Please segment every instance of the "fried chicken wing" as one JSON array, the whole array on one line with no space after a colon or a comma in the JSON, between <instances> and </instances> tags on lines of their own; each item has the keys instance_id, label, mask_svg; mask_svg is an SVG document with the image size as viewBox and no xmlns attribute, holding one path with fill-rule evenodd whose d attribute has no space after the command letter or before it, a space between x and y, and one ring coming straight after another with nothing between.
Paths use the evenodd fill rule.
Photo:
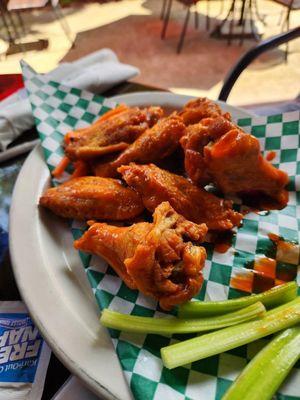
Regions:
<instances>
[{"instance_id":1,"label":"fried chicken wing","mask_svg":"<svg viewBox=\"0 0 300 400\"><path fill-rule=\"evenodd\" d=\"M96 223L92 224L82 237L74 242L75 248L85 252L95 254L105 259L125 283L130 289L137 289L137 286L132 278L127 271L124 262L127 258L132 257L138 244L141 243L152 228L152 224L145 222L140 222L127 227L121 227L110 225L106 223Z\"/></svg>"},{"instance_id":2,"label":"fried chicken wing","mask_svg":"<svg viewBox=\"0 0 300 400\"><path fill-rule=\"evenodd\" d=\"M196 225L175 212L168 202L164 202L157 207L153 216L153 223L138 223L128 227L117 227L100 223L93 224L85 234L73 244L76 249L96 254L106 259L124 281L128 287L139 290L143 293L157 299L163 309L168 310L175 305L182 303L192 298L200 290L203 280L201 271L204 266L206 255L205 249L200 246L193 245L191 241L202 242L207 232L206 224Z\"/></svg>"},{"instance_id":3,"label":"fried chicken wing","mask_svg":"<svg viewBox=\"0 0 300 400\"><path fill-rule=\"evenodd\" d=\"M107 154L122 151L128 147L130 143L134 142L144 131L155 124L163 115L163 110L159 107L149 107L141 110L137 107L131 108L124 106L119 111L107 118L101 118L97 121L87 128L68 133L65 138L65 152L68 158L73 161L78 160L89 160Z\"/></svg>"},{"instance_id":4,"label":"fried chicken wing","mask_svg":"<svg viewBox=\"0 0 300 400\"><path fill-rule=\"evenodd\" d=\"M206 98L197 98L197 99L189 101L182 110L179 114L183 119L186 126L200 122L203 119L209 117L215 118L222 115L227 119L230 120L231 118L229 113L225 113L223 114L221 108L217 104L210 100Z\"/></svg>"},{"instance_id":5,"label":"fried chicken wing","mask_svg":"<svg viewBox=\"0 0 300 400\"><path fill-rule=\"evenodd\" d=\"M191 125L187 127L186 134L181 138L180 142L184 150L185 155L184 159L185 169L190 179L196 184L200 186L204 186L209 183L210 183L211 179L210 175L205 163L201 149L202 149L211 142L216 140L231 129L235 129L236 127L232 122L220 116L215 118L206 118L201 121L201 123Z\"/></svg>"},{"instance_id":6,"label":"fried chicken wing","mask_svg":"<svg viewBox=\"0 0 300 400\"><path fill-rule=\"evenodd\" d=\"M175 210L189 220L198 223L205 223L210 230L229 230L241 223L242 215L234 211L230 201L221 199L201 188L197 187L181 176L173 174L167 171L163 170L152 164L146 165L139 165L132 163L127 166L122 166L118 170L122 175L127 184L137 191L142 197L143 203L148 210L153 211L162 201L168 201Z\"/></svg>"},{"instance_id":7,"label":"fried chicken wing","mask_svg":"<svg viewBox=\"0 0 300 400\"><path fill-rule=\"evenodd\" d=\"M209 183L214 183L224 194L241 196L244 200L265 208L282 208L286 206L288 199L288 192L284 189L288 182L288 175L275 167L262 157L258 139L251 135L244 132L241 128L221 117L204 120L199 124L193 125L187 128L187 134L182 138L181 143L185 152L185 165L186 171L194 183L203 186Z\"/></svg>"},{"instance_id":8,"label":"fried chicken wing","mask_svg":"<svg viewBox=\"0 0 300 400\"><path fill-rule=\"evenodd\" d=\"M115 159L109 162L104 163L100 163L94 166L94 173L98 176L106 176L113 177L117 175L117 168L123 165L133 161L141 163L145 163L152 162L163 159L173 153L178 147L180 138L185 134L185 126L183 123L181 118L175 114L172 114L171 116L161 119L151 128L147 130L141 135L125 150Z\"/></svg>"},{"instance_id":9,"label":"fried chicken wing","mask_svg":"<svg viewBox=\"0 0 300 400\"><path fill-rule=\"evenodd\" d=\"M140 196L133 190L121 184L120 181L113 179L89 176L72 179L58 187L48 188L41 198L39 204L49 209L59 216L81 220L94 219L125 220L139 215L144 209Z\"/></svg>"}]
</instances>

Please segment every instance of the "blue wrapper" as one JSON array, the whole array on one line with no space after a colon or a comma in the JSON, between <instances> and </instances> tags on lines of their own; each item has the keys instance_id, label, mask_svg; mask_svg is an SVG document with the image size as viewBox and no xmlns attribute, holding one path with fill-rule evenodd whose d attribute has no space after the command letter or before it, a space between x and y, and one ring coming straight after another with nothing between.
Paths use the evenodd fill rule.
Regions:
<instances>
[{"instance_id":1,"label":"blue wrapper","mask_svg":"<svg viewBox=\"0 0 300 400\"><path fill-rule=\"evenodd\" d=\"M12 399L17 400L39 400L42 395L46 373L50 357L50 351L30 317L23 303L19 302L0 302L0 400L8 400Z\"/></svg>"}]
</instances>

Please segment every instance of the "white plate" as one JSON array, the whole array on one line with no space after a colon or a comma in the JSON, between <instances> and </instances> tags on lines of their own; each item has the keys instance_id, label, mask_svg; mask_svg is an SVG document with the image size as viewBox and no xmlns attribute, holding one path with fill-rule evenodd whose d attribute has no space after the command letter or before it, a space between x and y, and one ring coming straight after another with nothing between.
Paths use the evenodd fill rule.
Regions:
<instances>
[{"instance_id":1,"label":"white plate","mask_svg":"<svg viewBox=\"0 0 300 400\"><path fill-rule=\"evenodd\" d=\"M115 399L130 400L131 395L125 380L111 341L106 331L99 323L99 310L76 251L73 249L71 232L65 221L44 210L40 210L37 205L39 198L50 182L50 175L43 158L41 147L37 146L29 155L20 173L15 186L10 215L10 250L15 277L22 296L39 330L54 352L70 371L86 383L91 390L107 399ZM114 100L131 105L142 105L149 104L176 107L182 107L191 97L162 92L144 92L113 97ZM222 103L223 109L232 113L234 119L252 116L243 110Z\"/></svg>"}]
</instances>

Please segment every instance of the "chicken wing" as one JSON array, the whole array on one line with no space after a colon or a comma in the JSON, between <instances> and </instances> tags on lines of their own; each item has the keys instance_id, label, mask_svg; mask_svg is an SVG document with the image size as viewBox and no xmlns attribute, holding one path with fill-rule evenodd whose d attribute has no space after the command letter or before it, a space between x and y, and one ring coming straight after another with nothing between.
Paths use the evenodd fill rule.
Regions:
<instances>
[{"instance_id":1,"label":"chicken wing","mask_svg":"<svg viewBox=\"0 0 300 400\"><path fill-rule=\"evenodd\" d=\"M75 178L59 186L48 189L40 199L39 204L49 209L59 216L81 220L94 219L125 220L139 215L144 209L140 196L133 189L123 186L119 180L90 176Z\"/></svg>"},{"instance_id":2,"label":"chicken wing","mask_svg":"<svg viewBox=\"0 0 300 400\"><path fill-rule=\"evenodd\" d=\"M288 199L288 192L284 189L288 182L288 175L275 167L262 157L258 139L251 135L246 133L239 127L223 118L204 120L199 124L188 127L186 136L182 138L181 143L185 152L185 167L188 174L194 183L202 186L208 183L213 183L226 195L236 195L242 198L247 202L258 207L280 209L286 206Z\"/></svg>"},{"instance_id":3,"label":"chicken wing","mask_svg":"<svg viewBox=\"0 0 300 400\"><path fill-rule=\"evenodd\" d=\"M172 114L171 116L161 119L151 128L147 130L141 135L125 150L115 159L109 162L101 163L94 165L94 172L96 176L113 177L117 176L117 168L132 161L143 163L154 162L163 159L173 153L178 147L180 138L185 134L185 126L181 118L177 114Z\"/></svg>"},{"instance_id":4,"label":"chicken wing","mask_svg":"<svg viewBox=\"0 0 300 400\"><path fill-rule=\"evenodd\" d=\"M185 169L190 179L196 184L200 186L204 186L209 183L210 183L211 179L210 175L205 163L201 150L211 142L216 140L231 129L236 129L236 126L230 121L220 116L215 118L206 118L201 121L201 123L191 125L186 128L186 135L183 136L180 141L185 153L184 159Z\"/></svg>"},{"instance_id":5,"label":"chicken wing","mask_svg":"<svg viewBox=\"0 0 300 400\"><path fill-rule=\"evenodd\" d=\"M196 225L175 212L168 202L164 202L157 207L153 216L153 223L138 223L128 227L117 227L99 223L93 224L85 234L73 244L76 249L96 254L107 260L130 289L138 289L143 293L157 299L163 309L167 310L192 298L200 290L203 280L201 271L204 266L206 255L205 249L200 246L193 245L191 241L200 243L206 235L207 229L206 224Z\"/></svg>"},{"instance_id":6,"label":"chicken wing","mask_svg":"<svg viewBox=\"0 0 300 400\"><path fill-rule=\"evenodd\" d=\"M229 113L225 113L223 114L221 108L217 104L210 100L206 98L197 98L199 99L192 100L187 103L179 114L183 119L186 126L200 122L203 119L209 117L215 118L222 115L227 119L230 120L231 118Z\"/></svg>"},{"instance_id":7,"label":"chicken wing","mask_svg":"<svg viewBox=\"0 0 300 400\"><path fill-rule=\"evenodd\" d=\"M242 215L234 211L230 201L221 199L201 188L197 187L181 176L173 174L167 171L163 170L152 164L146 165L139 165L132 163L127 166L122 166L118 170L122 175L127 184L137 191L142 197L143 203L148 210L153 211L162 201L168 201L175 210L189 220L198 223L205 223L210 230L229 230L241 223Z\"/></svg>"},{"instance_id":8,"label":"chicken wing","mask_svg":"<svg viewBox=\"0 0 300 400\"><path fill-rule=\"evenodd\" d=\"M155 124L163 115L163 110L159 107L152 107L141 109L137 107L131 108L124 106L120 108L120 112L116 112L108 118L101 118L97 121L87 128L68 133L65 138L65 152L68 158L73 161L78 160L89 160L107 154L122 151L128 147L130 143L134 142L144 131Z\"/></svg>"}]
</instances>

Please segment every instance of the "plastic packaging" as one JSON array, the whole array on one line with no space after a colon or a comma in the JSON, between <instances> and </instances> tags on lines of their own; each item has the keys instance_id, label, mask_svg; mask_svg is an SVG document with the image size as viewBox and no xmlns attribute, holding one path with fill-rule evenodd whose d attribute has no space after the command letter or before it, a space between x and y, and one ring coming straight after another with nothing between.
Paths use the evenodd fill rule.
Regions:
<instances>
[{"instance_id":1,"label":"plastic packaging","mask_svg":"<svg viewBox=\"0 0 300 400\"><path fill-rule=\"evenodd\" d=\"M51 351L34 325L23 302L10 302L0 302L0 400L37 400L41 399L48 365Z\"/></svg>"}]
</instances>

